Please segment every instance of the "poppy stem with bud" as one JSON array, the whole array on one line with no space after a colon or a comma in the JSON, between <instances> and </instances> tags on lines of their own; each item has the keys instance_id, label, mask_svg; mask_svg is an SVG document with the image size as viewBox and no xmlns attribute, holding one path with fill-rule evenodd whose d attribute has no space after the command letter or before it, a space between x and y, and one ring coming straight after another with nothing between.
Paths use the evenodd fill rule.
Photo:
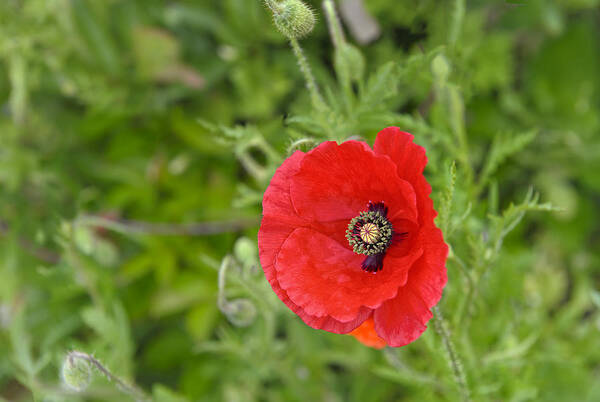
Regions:
<instances>
[{"instance_id":1,"label":"poppy stem with bud","mask_svg":"<svg viewBox=\"0 0 600 402\"><path fill-rule=\"evenodd\" d=\"M312 102L317 109L326 110L327 106L321 94L308 62L300 45L298 40L311 32L315 24L315 18L313 10L300 0L286 0L282 1L268 0L264 2L273 14L273 19L276 27L289 41L302 73L306 81L307 87L310 93Z\"/></svg>"},{"instance_id":2,"label":"poppy stem with bud","mask_svg":"<svg viewBox=\"0 0 600 402\"><path fill-rule=\"evenodd\" d=\"M355 98L352 87L352 82L360 86L361 81L364 71L364 59L359 49L347 42L344 32L333 1L331 0L323 0L323 7L327 22L331 39L334 46L334 66L338 80L345 95L345 103L347 114L352 114L352 108L350 100Z\"/></svg>"},{"instance_id":3,"label":"poppy stem with bud","mask_svg":"<svg viewBox=\"0 0 600 402\"><path fill-rule=\"evenodd\" d=\"M434 327L436 331L440 336L445 349L446 349L448 361L453 373L463 401L467 402L471 401L470 393L465 373L464 372L462 363L451 339L447 325L438 306L437 305L432 308L433 313Z\"/></svg>"},{"instance_id":4,"label":"poppy stem with bud","mask_svg":"<svg viewBox=\"0 0 600 402\"><path fill-rule=\"evenodd\" d=\"M307 87L310 93L312 102L315 107L321 109L326 109L327 107L324 101L312 72L309 64L297 39L291 37L290 42L291 46L296 57L297 58L300 69L303 74L306 81Z\"/></svg>"},{"instance_id":5,"label":"poppy stem with bud","mask_svg":"<svg viewBox=\"0 0 600 402\"><path fill-rule=\"evenodd\" d=\"M136 386L129 384L111 372L95 358L89 354L78 351L71 351L67 355L63 364L62 372L63 380L66 386L73 391L78 392L84 391L89 385L91 381L91 373L90 366L101 372L107 379L115 384L120 391L130 396L136 401L150 401L151 399L147 394Z\"/></svg>"}]
</instances>

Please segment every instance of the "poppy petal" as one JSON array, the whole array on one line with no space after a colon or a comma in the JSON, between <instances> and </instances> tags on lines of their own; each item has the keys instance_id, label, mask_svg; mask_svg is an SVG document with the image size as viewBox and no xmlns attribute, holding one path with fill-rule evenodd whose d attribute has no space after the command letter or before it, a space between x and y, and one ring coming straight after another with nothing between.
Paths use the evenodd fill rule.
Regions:
<instances>
[{"instance_id":1,"label":"poppy petal","mask_svg":"<svg viewBox=\"0 0 600 402\"><path fill-rule=\"evenodd\" d=\"M447 275L445 265L448 249L447 245L443 242L443 238L440 230L434 227L428 227L426 236L429 240L425 246L426 250L422 257L416 262L410 271L407 284L398 290L398 294L395 298L387 301L374 312L375 330L390 346L396 347L405 345L417 339L426 328L426 323L432 316L430 309L440 300L443 289L447 281Z\"/></svg>"},{"instance_id":2,"label":"poppy petal","mask_svg":"<svg viewBox=\"0 0 600 402\"><path fill-rule=\"evenodd\" d=\"M384 201L389 208L389 218L394 219L398 217L415 221L417 217L416 196L411 184L400 178L396 172L396 165L385 155L377 155L364 143L357 141L347 141L339 145L328 140L306 154L296 175L292 179L290 190L293 205L300 216L308 220L323 222L338 220L350 220L366 207L369 201Z\"/></svg>"},{"instance_id":3,"label":"poppy petal","mask_svg":"<svg viewBox=\"0 0 600 402\"><path fill-rule=\"evenodd\" d=\"M342 334L347 333L358 327L373 311L365 307L361 308L358 315L352 321L342 322L327 316L318 317L307 314L303 309L292 302L277 281L274 265L275 259L283 244L296 227L311 224L298 216L291 203L289 192L289 178L299 170L299 163L304 156L303 152L297 151L287 159L277 170L263 198L263 218L258 236L259 252L261 262L265 275L273 290L282 301L308 325L314 328ZM344 242L348 243L344 237L346 222L332 222L324 224L312 223L313 228Z\"/></svg>"},{"instance_id":4,"label":"poppy petal","mask_svg":"<svg viewBox=\"0 0 600 402\"><path fill-rule=\"evenodd\" d=\"M263 215L275 216L283 218L298 218L296 212L293 208L290 195L290 179L299 171L301 162L306 155L300 151L296 151L289 157L282 164L276 171L263 197ZM297 223L297 220L292 219L291 224Z\"/></svg>"},{"instance_id":5,"label":"poppy petal","mask_svg":"<svg viewBox=\"0 0 600 402\"><path fill-rule=\"evenodd\" d=\"M379 308L374 313L375 329L378 335L386 341L386 343L393 347L399 347L410 343L417 339L427 327L425 325L432 316L431 312L427 307L425 303L419 296L415 294L411 287L402 287L395 298L387 301Z\"/></svg>"},{"instance_id":6,"label":"poppy petal","mask_svg":"<svg viewBox=\"0 0 600 402\"><path fill-rule=\"evenodd\" d=\"M381 154L389 156L396 165L399 177L411 183L415 183L417 178L421 177L427 163L427 159L425 149L413 142L414 136L409 133L401 131L398 127L388 127L378 133L373 148L376 154Z\"/></svg>"},{"instance_id":7,"label":"poppy petal","mask_svg":"<svg viewBox=\"0 0 600 402\"><path fill-rule=\"evenodd\" d=\"M319 317L308 314L300 307L292 302L276 280L270 283L273 289L280 299L296 314L308 325L313 328L339 334L346 334L352 331L359 326L372 314L372 310L363 306L359 311L355 318L346 322L339 321L329 316L325 316Z\"/></svg>"},{"instance_id":8,"label":"poppy petal","mask_svg":"<svg viewBox=\"0 0 600 402\"><path fill-rule=\"evenodd\" d=\"M427 182L423 174L426 165L428 160L424 148L418 145L413 142L414 136L409 133L401 131L398 127L388 127L378 133L374 146L375 153L388 156L397 165L397 173L399 177L411 183L415 191L417 198L417 203L420 223L431 223L437 214L433 207L433 203L429 196L431 192L431 187Z\"/></svg>"},{"instance_id":9,"label":"poppy petal","mask_svg":"<svg viewBox=\"0 0 600 402\"><path fill-rule=\"evenodd\" d=\"M413 136L391 126L379 133L373 151L365 142L349 141L342 144L327 141L306 154L298 151L288 158L276 172L263 198L263 218L258 236L260 261L269 283L279 298L309 326L337 333L352 333L359 339L376 347L383 345L401 346L413 341L424 331L431 316L430 308L438 302L447 281L445 263L448 250L441 232L433 223L436 215L430 195L431 189L423 174L427 159L423 148L413 143ZM370 201L384 201L389 210L387 215L396 236L384 257L384 269L374 274L363 271L360 265L366 256L354 254L345 237L348 222L364 209Z\"/></svg>"},{"instance_id":10,"label":"poppy petal","mask_svg":"<svg viewBox=\"0 0 600 402\"><path fill-rule=\"evenodd\" d=\"M384 348L387 344L376 332L374 326L374 321L372 317L367 318L361 325L348 334L356 338L359 341L367 346L372 347L376 349L380 349Z\"/></svg>"},{"instance_id":11,"label":"poppy petal","mask_svg":"<svg viewBox=\"0 0 600 402\"><path fill-rule=\"evenodd\" d=\"M293 303L303 308L308 314L316 316L330 316L337 320L345 322L356 317L361 307L378 308L384 301L396 296L399 287L406 283L409 269L422 254L422 249L415 247L409 254L394 260L394 264L388 264L383 270L375 275L362 270L361 266L364 256L356 254L329 237L308 228L297 228L287 239L281 248L276 260L277 280Z\"/></svg>"},{"instance_id":12,"label":"poppy petal","mask_svg":"<svg viewBox=\"0 0 600 402\"><path fill-rule=\"evenodd\" d=\"M260 261L266 276L270 283L276 273L273 265L276 255L284 242L294 229L307 223L297 215L291 203L289 188L290 186L290 178L299 170L300 162L305 155L303 152L297 151L287 159L284 162L276 171L263 197L263 217L258 235L258 244Z\"/></svg>"}]
</instances>

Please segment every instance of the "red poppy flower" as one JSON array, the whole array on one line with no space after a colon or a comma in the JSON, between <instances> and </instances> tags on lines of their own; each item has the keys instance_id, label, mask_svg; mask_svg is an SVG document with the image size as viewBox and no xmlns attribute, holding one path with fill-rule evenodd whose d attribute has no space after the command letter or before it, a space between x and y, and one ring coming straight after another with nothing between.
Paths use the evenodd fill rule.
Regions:
<instances>
[{"instance_id":1,"label":"red poppy flower","mask_svg":"<svg viewBox=\"0 0 600 402\"><path fill-rule=\"evenodd\" d=\"M447 280L445 262L448 250L441 232L434 224L435 213L430 196L431 188L422 174L427 162L424 148L413 143L413 136L393 126L378 133L373 149L363 142L349 141L339 144L329 141L306 153L296 151L278 168L265 193L263 201L263 217L258 236L260 260L267 279L278 297L309 326L336 333L359 333L358 339L380 339L390 346L403 346L419 338L432 314L430 310L440 299Z\"/></svg>"}]
</instances>

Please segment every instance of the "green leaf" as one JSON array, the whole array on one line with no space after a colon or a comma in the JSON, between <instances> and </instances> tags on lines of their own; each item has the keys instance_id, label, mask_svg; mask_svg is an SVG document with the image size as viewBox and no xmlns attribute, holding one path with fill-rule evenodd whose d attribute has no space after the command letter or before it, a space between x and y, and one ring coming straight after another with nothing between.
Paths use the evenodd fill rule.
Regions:
<instances>
[{"instance_id":1,"label":"green leaf","mask_svg":"<svg viewBox=\"0 0 600 402\"><path fill-rule=\"evenodd\" d=\"M155 402L187 402L191 400L178 393L160 384L153 385L153 396Z\"/></svg>"},{"instance_id":2,"label":"green leaf","mask_svg":"<svg viewBox=\"0 0 600 402\"><path fill-rule=\"evenodd\" d=\"M370 109L395 95L398 91L398 68L396 63L390 61L379 67L369 78L363 91L359 94L360 110L365 111Z\"/></svg>"},{"instance_id":3,"label":"green leaf","mask_svg":"<svg viewBox=\"0 0 600 402\"><path fill-rule=\"evenodd\" d=\"M537 134L537 130L532 130L524 133L510 135L508 134L500 134L496 135L492 144L491 149L488 153L478 181L479 188L481 189L488 183L490 178L505 161L507 159L523 149L534 140Z\"/></svg>"}]
</instances>

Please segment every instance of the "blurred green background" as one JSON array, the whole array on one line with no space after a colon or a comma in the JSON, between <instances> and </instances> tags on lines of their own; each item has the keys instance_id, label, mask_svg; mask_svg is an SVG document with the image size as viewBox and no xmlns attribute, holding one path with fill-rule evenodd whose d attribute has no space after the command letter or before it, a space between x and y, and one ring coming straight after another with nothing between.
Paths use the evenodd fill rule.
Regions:
<instances>
[{"instance_id":1,"label":"blurred green background","mask_svg":"<svg viewBox=\"0 0 600 402\"><path fill-rule=\"evenodd\" d=\"M61 382L61 365L71 349L93 354L115 374L137 385L158 401L453 401L459 397L439 339L431 328L417 342L397 350L372 351L350 337L312 330L287 310L272 293L258 265L256 243L262 192L294 140L361 136L371 142L379 129L394 124L415 134L416 141L427 146L430 164L426 173L433 186L436 206L445 205L441 223L454 252L448 261L449 283L441 304L463 362L474 401L600 401L600 228L598 224L600 200L600 13L599 0L501 1L366 0L364 5L382 30L377 40L357 46L365 57L365 73L359 72L356 100L335 109L336 133L312 124L310 100L294 57L284 37L273 26L270 13L259 0L1 0L0 9L0 401L132 400L97 372L84 393L70 392ZM328 100L348 99L335 83L340 74L319 1L311 1L319 23L302 44ZM561 212L533 212L506 236L531 203L510 210L510 201L520 202L531 186ZM449 165L454 159L459 163L453 205L448 202ZM465 130L470 152L454 153L452 131ZM219 292L218 271L226 254L227 274ZM479 180L468 189L468 163Z\"/></svg>"}]
</instances>

